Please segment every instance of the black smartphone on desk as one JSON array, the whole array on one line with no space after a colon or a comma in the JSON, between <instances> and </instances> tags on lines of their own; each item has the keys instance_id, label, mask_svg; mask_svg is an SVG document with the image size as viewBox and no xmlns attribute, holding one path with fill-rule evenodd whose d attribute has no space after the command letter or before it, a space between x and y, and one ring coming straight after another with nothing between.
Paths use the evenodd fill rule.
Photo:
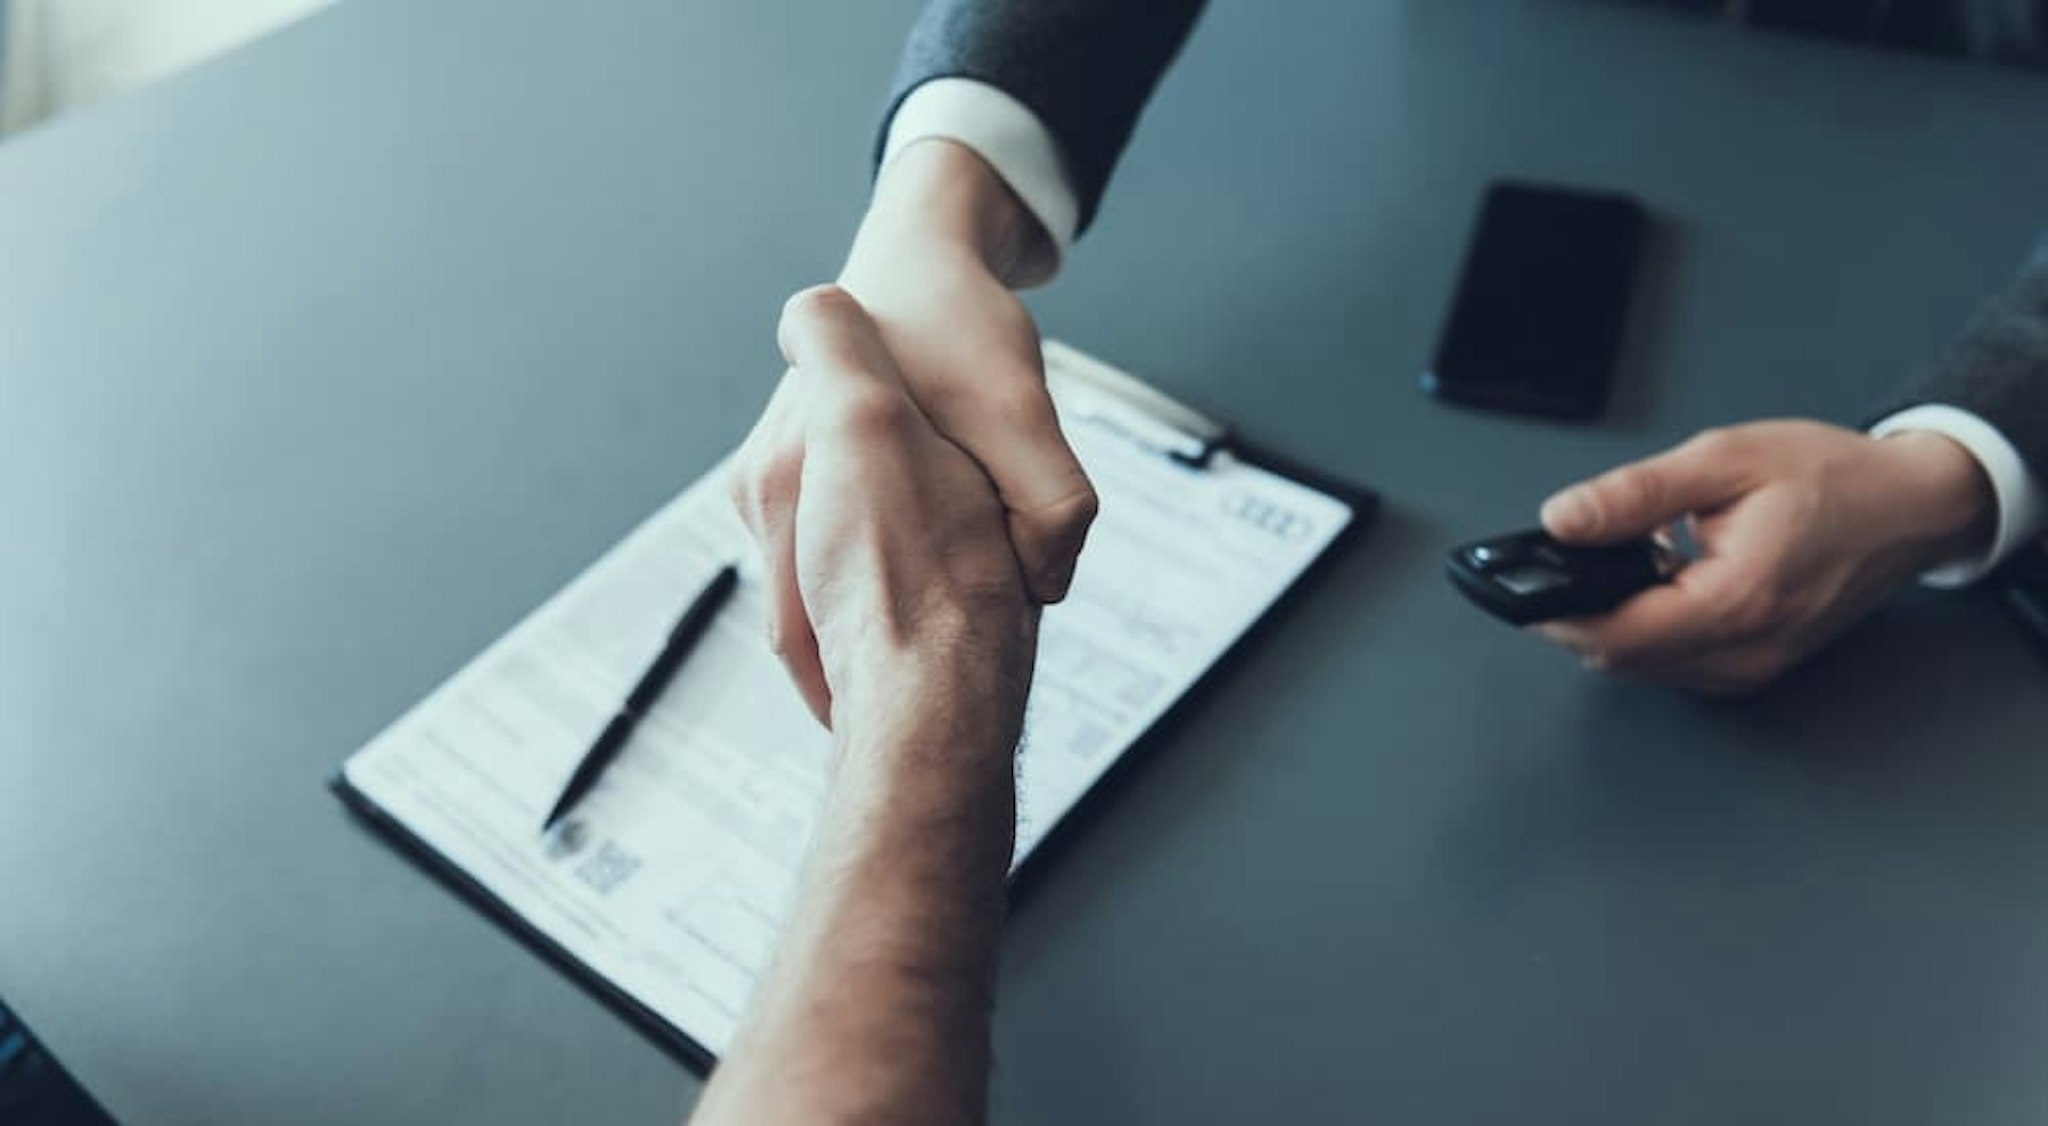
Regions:
<instances>
[{"instance_id":1,"label":"black smartphone on desk","mask_svg":"<svg viewBox=\"0 0 2048 1126\"><path fill-rule=\"evenodd\" d=\"M1486 194L1434 361L1422 378L1422 387L1434 396L1465 405L1561 419L1595 418L1605 406L1647 228L1647 216L1641 204L1628 195L1513 182L1496 182Z\"/></svg>"}]
</instances>

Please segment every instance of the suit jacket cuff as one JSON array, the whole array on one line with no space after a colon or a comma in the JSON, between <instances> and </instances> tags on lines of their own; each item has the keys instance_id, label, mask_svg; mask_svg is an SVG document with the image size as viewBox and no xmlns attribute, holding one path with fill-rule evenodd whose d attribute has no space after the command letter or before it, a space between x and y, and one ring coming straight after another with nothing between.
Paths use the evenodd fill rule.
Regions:
<instances>
[{"instance_id":1,"label":"suit jacket cuff","mask_svg":"<svg viewBox=\"0 0 2048 1126\"><path fill-rule=\"evenodd\" d=\"M1037 220L1041 232L1020 268L1019 285L1038 284L1053 277L1074 239L1078 222L1078 204L1052 135L1037 115L1013 97L992 85L964 78L938 78L919 85L899 105L889 123L882 161L883 167L907 146L922 139L942 138L967 146L989 164Z\"/></svg>"},{"instance_id":2,"label":"suit jacket cuff","mask_svg":"<svg viewBox=\"0 0 2048 1126\"><path fill-rule=\"evenodd\" d=\"M1931 404L1912 407L1885 418L1870 430L1877 437L1908 430L1939 432L1965 448L1976 459L1990 481L1997 503L1997 528L1990 549L1978 558L1955 561L1922 575L1925 585L1944 588L1960 587L1976 581L2018 551L2037 541L2048 528L2048 501L2041 482L2033 477L2015 446L1999 430L1971 412L1947 405Z\"/></svg>"}]
</instances>

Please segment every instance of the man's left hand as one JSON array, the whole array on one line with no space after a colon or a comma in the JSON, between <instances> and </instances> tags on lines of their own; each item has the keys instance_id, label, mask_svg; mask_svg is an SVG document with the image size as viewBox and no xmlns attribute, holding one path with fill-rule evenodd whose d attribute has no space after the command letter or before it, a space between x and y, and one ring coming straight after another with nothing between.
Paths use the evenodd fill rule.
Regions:
<instances>
[{"instance_id":1,"label":"man's left hand","mask_svg":"<svg viewBox=\"0 0 2048 1126\"><path fill-rule=\"evenodd\" d=\"M1539 625L1536 631L1579 654L1587 665L1712 694L1741 694L1762 686L1819 648L1920 572L1983 548L1996 510L1990 483L1968 450L1938 434L1911 431L1883 438L1809 421L1770 421L1708 431L1657 457L1623 467L1562 491L1543 505L1543 524L1565 542L1595 544L1647 536L1686 519L1703 554L1669 583L1640 594L1608 615Z\"/></svg>"}]
</instances>

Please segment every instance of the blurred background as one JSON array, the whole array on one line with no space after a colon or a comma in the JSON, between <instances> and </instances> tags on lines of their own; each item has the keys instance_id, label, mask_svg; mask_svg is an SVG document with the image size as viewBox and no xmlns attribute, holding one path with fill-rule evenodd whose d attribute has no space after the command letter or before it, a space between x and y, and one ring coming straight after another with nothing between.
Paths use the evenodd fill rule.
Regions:
<instances>
[{"instance_id":1,"label":"blurred background","mask_svg":"<svg viewBox=\"0 0 2048 1126\"><path fill-rule=\"evenodd\" d=\"M325 6L330 0L0 0L0 133L13 133L96 99L172 73Z\"/></svg>"}]
</instances>

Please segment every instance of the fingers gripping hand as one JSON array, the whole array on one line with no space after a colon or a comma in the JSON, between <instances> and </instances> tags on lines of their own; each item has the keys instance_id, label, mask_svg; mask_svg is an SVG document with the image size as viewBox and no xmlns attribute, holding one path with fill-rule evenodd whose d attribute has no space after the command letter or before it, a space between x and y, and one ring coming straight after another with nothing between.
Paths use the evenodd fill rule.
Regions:
<instances>
[{"instance_id":1,"label":"fingers gripping hand","mask_svg":"<svg viewBox=\"0 0 2048 1126\"><path fill-rule=\"evenodd\" d=\"M735 458L730 483L734 504L760 549L766 592L768 642L784 665L813 713L823 723L829 713L829 701L815 635L796 582L796 517L805 460L804 421L795 371L784 374L763 414Z\"/></svg>"},{"instance_id":2,"label":"fingers gripping hand","mask_svg":"<svg viewBox=\"0 0 2048 1126\"><path fill-rule=\"evenodd\" d=\"M1097 507L1097 494L1062 432L1046 385L1039 334L1026 308L1007 286L977 261L935 251L915 253L896 248L889 255L869 256L857 249L844 281L870 312L909 395L940 434L952 440L986 471L1003 503L1008 531L1033 596L1042 603L1063 599Z\"/></svg>"},{"instance_id":3,"label":"fingers gripping hand","mask_svg":"<svg viewBox=\"0 0 2048 1126\"><path fill-rule=\"evenodd\" d=\"M841 289L822 286L791 299L779 335L791 370L756 435L767 449L802 451L750 462L739 491L742 510L765 544L779 653L821 722L835 723L850 692L862 707L891 694L883 682L908 667L961 657L970 635L984 644L971 655L1006 676L1029 664L1029 604L995 490L976 463L936 431L908 396L900 373L863 309Z\"/></svg>"}]
</instances>

